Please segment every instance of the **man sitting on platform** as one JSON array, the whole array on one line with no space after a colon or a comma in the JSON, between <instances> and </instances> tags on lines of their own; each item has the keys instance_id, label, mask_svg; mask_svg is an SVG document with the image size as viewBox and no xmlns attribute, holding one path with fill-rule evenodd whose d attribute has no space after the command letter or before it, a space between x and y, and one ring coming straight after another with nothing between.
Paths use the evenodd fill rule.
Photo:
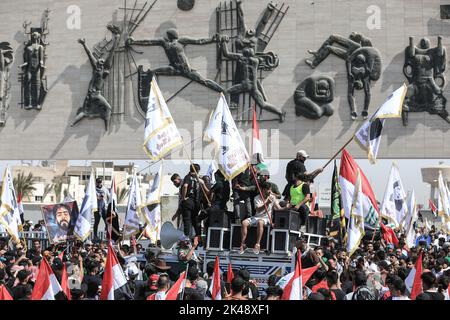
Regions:
<instances>
[{"instance_id":1,"label":"man sitting on platform","mask_svg":"<svg viewBox=\"0 0 450 320\"><path fill-rule=\"evenodd\" d=\"M296 174L294 178L294 185L290 186L290 191L289 202L286 206L294 209L298 211L300 215L300 225L304 225L310 211L309 205L310 199L311 201L309 182L307 178L302 174Z\"/></svg>"},{"instance_id":2,"label":"man sitting on platform","mask_svg":"<svg viewBox=\"0 0 450 320\"><path fill-rule=\"evenodd\" d=\"M254 254L259 254L260 248L260 244L264 230L264 226L270 225L273 209L277 210L281 209L276 196L271 190L271 185L266 182L262 182L260 186L263 197L261 199L261 195L257 195L254 200L255 211L255 215L242 221L241 244L239 253L242 254L245 252L246 247L245 240L246 240L248 227L257 226L257 240L254 249Z\"/></svg>"}]
</instances>

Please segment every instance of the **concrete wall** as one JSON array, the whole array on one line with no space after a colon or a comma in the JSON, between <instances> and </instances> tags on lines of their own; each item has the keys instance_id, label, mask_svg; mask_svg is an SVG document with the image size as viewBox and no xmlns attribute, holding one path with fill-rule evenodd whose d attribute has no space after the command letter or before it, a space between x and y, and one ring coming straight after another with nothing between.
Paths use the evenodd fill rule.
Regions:
<instances>
[{"instance_id":1,"label":"concrete wall","mask_svg":"<svg viewBox=\"0 0 450 320\"><path fill-rule=\"evenodd\" d=\"M12 68L12 97L6 127L0 129L0 158L8 159L146 159L142 147L144 122L130 99L124 119L115 118L111 131L106 133L100 119L85 120L75 127L70 127L78 108L82 105L91 75L91 68L82 47L76 41L83 36L90 47L110 34L104 26L123 15L118 8L123 6L123 0L20 0L2 0L0 4L0 41L10 41L16 50L16 60ZM402 73L404 48L408 45L408 36L414 36L417 43L423 35L430 37L433 47L439 34L444 36L444 43L450 49L450 20L440 20L439 5L446 2L438 0L357 0L285 0L290 7L287 15L267 49L275 51L280 57L280 66L265 78L264 84L269 100L287 112L286 122L281 125L277 122L264 122L260 124L265 141L266 129L272 129L270 142L273 157L290 158L298 148L305 148L314 158L325 158L333 154L353 133L362 121L351 122L346 96L347 84L344 61L331 56L314 71L304 64L307 49L317 49L330 34L335 33L347 36L351 31L357 31L369 37L382 54L384 71L381 79L374 84L370 112L380 105L389 94L406 80ZM409 127L403 127L400 119L389 120L382 142L380 157L392 158L415 157L439 158L450 156L450 146L445 142L449 135L450 126L437 116L424 113L410 114ZM24 110L19 108L20 86L17 81L18 65L22 63L23 36L22 21L29 20L38 26L43 10L48 7L51 11L49 26L47 71L49 91L42 112ZM152 38L162 35L167 26L175 25L182 35L197 37L212 36L215 32L215 10L219 0L197 0L193 10L186 12L177 9L176 1L160 0L134 35L135 39ZM299 83L314 72L325 72L335 77L337 93L335 101L336 113L331 117L314 121L295 116L292 94ZM175 120L187 141L199 136L211 110L216 105L217 93L193 83L168 104ZM216 54L215 45L203 46L188 46L186 51L192 65L202 74L214 79L216 71ZM253 26L268 2L258 0L245 0L243 6L247 24ZM139 64L155 67L168 62L161 48L153 47L137 58ZM169 97L186 83L186 79L161 77L159 83L165 98ZM77 5L81 10L81 28L73 30L66 28L69 15L65 12L70 5ZM380 29L369 30L368 23L372 14L367 8L374 5L379 8L381 20ZM357 157L364 157L364 152L353 142L348 149ZM360 112L362 106L362 94L358 93L357 103ZM448 87L444 92L450 96ZM202 144L196 143L198 150Z\"/></svg>"}]
</instances>

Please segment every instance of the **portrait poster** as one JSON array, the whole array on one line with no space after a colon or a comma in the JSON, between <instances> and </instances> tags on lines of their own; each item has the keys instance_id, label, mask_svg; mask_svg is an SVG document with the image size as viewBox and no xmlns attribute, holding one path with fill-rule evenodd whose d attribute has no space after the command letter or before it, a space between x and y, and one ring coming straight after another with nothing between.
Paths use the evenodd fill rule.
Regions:
<instances>
[{"instance_id":1,"label":"portrait poster","mask_svg":"<svg viewBox=\"0 0 450 320\"><path fill-rule=\"evenodd\" d=\"M45 223L50 243L55 244L75 239L75 235L73 233L76 222L79 214L79 211L76 200L71 202L61 203L42 206L41 209Z\"/></svg>"}]
</instances>

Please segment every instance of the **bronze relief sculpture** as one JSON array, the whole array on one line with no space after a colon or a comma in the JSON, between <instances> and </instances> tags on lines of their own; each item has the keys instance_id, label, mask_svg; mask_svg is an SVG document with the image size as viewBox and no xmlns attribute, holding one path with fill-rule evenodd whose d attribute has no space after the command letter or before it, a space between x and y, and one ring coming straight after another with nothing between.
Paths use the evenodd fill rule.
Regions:
<instances>
[{"instance_id":1,"label":"bronze relief sculpture","mask_svg":"<svg viewBox=\"0 0 450 320\"><path fill-rule=\"evenodd\" d=\"M121 32L117 26L109 25L107 27L112 34L113 38L111 42L110 48L103 53L102 57L98 58L97 59L86 44L84 39L79 39L78 41L84 48L89 59L92 69L92 77L90 81L87 95L84 101L83 106L79 108L72 126L76 125L80 121L85 118L99 118L103 119L105 126L105 130L108 130L110 122L112 110L111 106L104 96L102 92L105 82L109 75L112 65L112 60L114 52L117 48Z\"/></svg>"},{"instance_id":2,"label":"bronze relief sculpture","mask_svg":"<svg viewBox=\"0 0 450 320\"><path fill-rule=\"evenodd\" d=\"M408 90L404 102L402 117L404 126L408 124L408 112L421 112L425 111L431 114L437 114L450 124L450 118L446 106L446 99L443 94L443 89L446 83L445 77L446 61L446 49L442 44L442 37L438 36L438 45L434 48L431 48L430 41L426 37L420 40L419 46L415 46L413 37L409 37L409 45L405 50L405 60L403 72L409 83Z\"/></svg>"},{"instance_id":3,"label":"bronze relief sculpture","mask_svg":"<svg viewBox=\"0 0 450 320\"><path fill-rule=\"evenodd\" d=\"M306 59L305 61L311 68L315 68L331 54L333 54L346 61L346 65L348 82L348 91L347 95L350 108L351 118L356 121L357 115L355 104L355 90L363 90L365 95L363 111L361 113L362 118L367 120L371 96L371 82L376 81L380 78L382 66L381 56L378 50L372 46L371 40L358 33L353 32L348 38L338 35L331 35L317 51L308 50L308 53L313 54L313 59Z\"/></svg>"},{"instance_id":4,"label":"bronze relief sculpture","mask_svg":"<svg viewBox=\"0 0 450 320\"><path fill-rule=\"evenodd\" d=\"M331 117L334 112L333 106L330 104L334 101L335 83L332 77L325 75L313 75L306 78L296 89L294 94L295 110L297 116L303 116L310 119L319 119L323 116Z\"/></svg>"},{"instance_id":5,"label":"bronze relief sculpture","mask_svg":"<svg viewBox=\"0 0 450 320\"><path fill-rule=\"evenodd\" d=\"M29 40L25 44L23 55L23 63L19 67L22 71L19 75L19 79L21 83L21 103L26 110L35 109L39 111L42 110L42 106L47 93L47 80L45 75L46 63L46 48L48 44L45 37L49 34L48 25L48 16L50 11L46 9L40 27L31 27L28 31L28 26L32 23L28 22L24 22L23 26L27 35L29 36Z\"/></svg>"},{"instance_id":6,"label":"bronze relief sculpture","mask_svg":"<svg viewBox=\"0 0 450 320\"><path fill-rule=\"evenodd\" d=\"M14 60L13 50L9 42L0 42L0 126L4 126L6 122L6 113L9 108L10 88L10 67Z\"/></svg>"}]
</instances>

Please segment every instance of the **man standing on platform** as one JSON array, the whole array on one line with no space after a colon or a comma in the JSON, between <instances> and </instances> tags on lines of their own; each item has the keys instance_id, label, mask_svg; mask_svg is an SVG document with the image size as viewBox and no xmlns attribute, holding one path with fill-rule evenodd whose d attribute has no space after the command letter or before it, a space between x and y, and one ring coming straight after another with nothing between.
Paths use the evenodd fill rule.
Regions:
<instances>
[{"instance_id":1,"label":"man standing on platform","mask_svg":"<svg viewBox=\"0 0 450 320\"><path fill-rule=\"evenodd\" d=\"M296 158L292 160L287 164L285 177L287 182L287 184L283 192L283 196L287 197L289 196L290 188L294 184L296 175L300 174L304 175L307 180L312 180L319 174L323 171L323 168L319 168L312 172L308 174L306 169L305 164L306 159L310 157L305 150L299 150L297 153Z\"/></svg>"},{"instance_id":2,"label":"man standing on platform","mask_svg":"<svg viewBox=\"0 0 450 320\"><path fill-rule=\"evenodd\" d=\"M191 164L189 173L185 177L182 183L181 191L182 195L182 199L181 203L183 224L184 228L184 234L188 237L190 237L192 227L194 227L196 237L201 235L200 224L198 220L198 215L200 208L200 197L201 187L198 178L197 174L201 167L197 164Z\"/></svg>"}]
</instances>

